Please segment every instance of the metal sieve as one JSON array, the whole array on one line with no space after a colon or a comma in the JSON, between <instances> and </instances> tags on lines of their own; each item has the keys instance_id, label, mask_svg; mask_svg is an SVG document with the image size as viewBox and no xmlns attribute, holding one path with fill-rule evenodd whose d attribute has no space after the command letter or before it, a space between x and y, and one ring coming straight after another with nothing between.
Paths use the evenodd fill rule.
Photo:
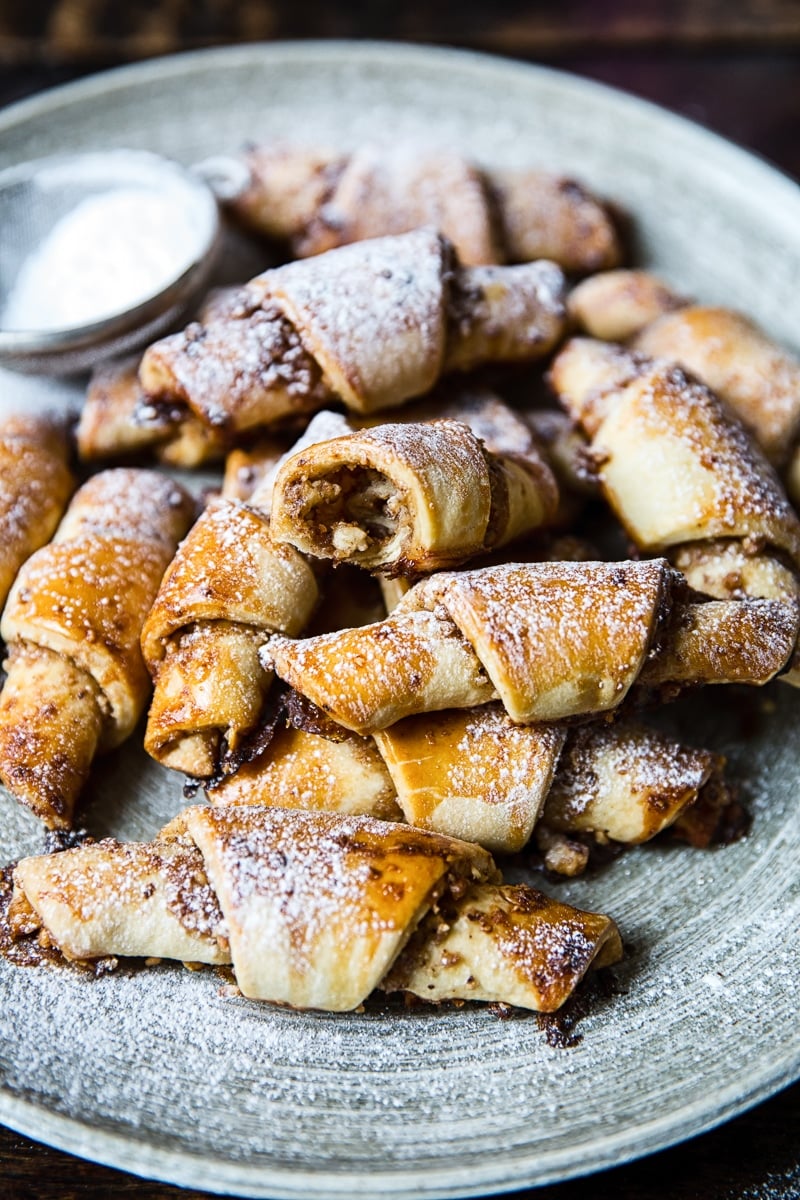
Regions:
<instances>
[{"instance_id":1,"label":"metal sieve","mask_svg":"<svg viewBox=\"0 0 800 1200\"><path fill-rule=\"evenodd\" d=\"M67 374L86 369L101 360L146 344L183 318L207 283L221 234L217 198L234 194L246 169L234 161L220 158L187 168L148 152L119 149L106 152L56 156L25 163L0 173L0 364L24 372Z\"/></svg>"}]
</instances>

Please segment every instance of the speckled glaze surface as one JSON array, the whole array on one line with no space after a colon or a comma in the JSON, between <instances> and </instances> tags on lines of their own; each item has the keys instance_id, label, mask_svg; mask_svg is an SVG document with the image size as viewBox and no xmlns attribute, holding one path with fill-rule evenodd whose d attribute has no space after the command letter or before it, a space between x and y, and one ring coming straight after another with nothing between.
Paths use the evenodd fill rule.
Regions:
<instances>
[{"instance_id":1,"label":"speckled glaze surface","mask_svg":"<svg viewBox=\"0 0 800 1200\"><path fill-rule=\"evenodd\" d=\"M145 1175L243 1196L464 1196L566 1178L653 1151L723 1120L800 1075L800 942L798 692L777 684L757 695L720 689L674 709L668 720L685 738L726 752L755 819L751 835L739 844L705 854L669 844L634 851L587 878L556 886L559 897L615 915L629 947L616 994L600 1001L580 1026L581 1042L568 1051L549 1047L533 1016L501 1021L482 1008L429 1011L377 1005L361 1015L299 1014L224 996L215 975L170 966L94 979L69 971L0 967L0 1120L53 1145ZM234 148L249 138L278 136L350 145L365 137L408 136L460 148L485 164L542 164L573 171L630 210L636 219L639 258L691 293L746 309L777 337L798 348L796 282L800 274L800 190L764 164L692 125L612 91L557 73L469 55L390 46L305 43L226 50L154 62L73 85L0 113L0 166L67 148L143 147L187 161ZM84 822L94 834L147 839L184 804L180 782L132 746L98 765ZM4 862L39 849L43 838L32 817L0 794L0 856ZM0 375L0 405L4 410L79 394L73 385Z\"/></svg>"}]
</instances>

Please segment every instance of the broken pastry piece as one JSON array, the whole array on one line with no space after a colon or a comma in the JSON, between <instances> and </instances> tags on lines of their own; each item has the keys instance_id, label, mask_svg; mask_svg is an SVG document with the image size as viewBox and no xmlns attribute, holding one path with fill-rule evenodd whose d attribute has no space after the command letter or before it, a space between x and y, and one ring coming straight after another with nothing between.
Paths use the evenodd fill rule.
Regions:
<instances>
[{"instance_id":1,"label":"broken pastry piece","mask_svg":"<svg viewBox=\"0 0 800 1200\"><path fill-rule=\"evenodd\" d=\"M228 204L236 218L257 233L288 241L296 257L304 257L365 239L411 231L422 226L434 226L452 241L463 263L473 265L551 258L568 271L583 273L614 266L622 256L617 233L606 207L576 181L538 170L482 172L456 152L404 142L389 145L365 145L348 154L282 144L255 146L244 158L251 175L248 186Z\"/></svg>"},{"instance_id":2,"label":"broken pastry piece","mask_svg":"<svg viewBox=\"0 0 800 1200\"><path fill-rule=\"evenodd\" d=\"M263 273L241 289L239 304L229 312L157 342L145 352L139 380L152 403L181 406L207 425L231 434L259 427L272 427L290 417L319 410L334 397L361 414L398 406L429 391L444 372L470 369L484 362L531 362L543 357L559 341L565 326L563 274L555 264L545 261L512 267L459 267L449 243L432 230L422 230L342 247L312 260L296 262Z\"/></svg>"},{"instance_id":3,"label":"broken pastry piece","mask_svg":"<svg viewBox=\"0 0 800 1200\"><path fill-rule=\"evenodd\" d=\"M4 610L0 631L9 649L6 685L0 697L0 779L51 828L69 828L76 801L96 753L116 747L131 734L143 710L150 686L139 646L140 632L164 571L193 515L193 500L180 486L156 472L122 469L96 474L76 493L51 543L30 557L18 575Z\"/></svg>"},{"instance_id":4,"label":"broken pastry piece","mask_svg":"<svg viewBox=\"0 0 800 1200\"><path fill-rule=\"evenodd\" d=\"M376 988L409 991L427 1000L468 999L501 1001L540 1011L553 1011L567 999L588 969L617 961L621 956L620 938L613 920L554 902L532 888L503 886L491 857L480 847L397 823L262 807L186 809L154 843L132 846L109 841L21 861L16 867L9 919L17 937L32 936L39 930L70 960L132 954L211 963L230 960L240 989L247 998L329 1011L352 1011Z\"/></svg>"},{"instance_id":5,"label":"broken pastry piece","mask_svg":"<svg viewBox=\"0 0 800 1200\"><path fill-rule=\"evenodd\" d=\"M154 407L148 404L138 379L140 356L135 356L99 365L92 374L77 429L77 445L80 458L87 462L127 456L152 450L160 461L170 465L190 468L221 458L225 448L225 442L219 430L204 424L185 410Z\"/></svg>"},{"instance_id":6,"label":"broken pastry piece","mask_svg":"<svg viewBox=\"0 0 800 1200\"><path fill-rule=\"evenodd\" d=\"M65 425L47 416L7 417L0 422L0 609L5 602L15 577L26 559L49 540L56 528L74 486L74 481L69 468L69 446Z\"/></svg>"},{"instance_id":7,"label":"broken pastry piece","mask_svg":"<svg viewBox=\"0 0 800 1200\"><path fill-rule=\"evenodd\" d=\"M530 450L524 459L491 453L467 425L448 419L422 424L389 424L320 443L289 458L278 473L273 501L272 530L276 541L288 542L307 554L354 564L390 575L427 573L458 563L530 533L555 518L559 493L553 476L543 459Z\"/></svg>"}]
</instances>

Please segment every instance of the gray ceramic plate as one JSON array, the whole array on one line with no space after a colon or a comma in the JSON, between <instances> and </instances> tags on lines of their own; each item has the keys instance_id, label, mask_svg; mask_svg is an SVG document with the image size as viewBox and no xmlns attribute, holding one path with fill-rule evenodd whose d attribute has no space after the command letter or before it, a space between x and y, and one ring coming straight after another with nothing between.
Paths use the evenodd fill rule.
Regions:
<instances>
[{"instance_id":1,"label":"gray ceramic plate","mask_svg":"<svg viewBox=\"0 0 800 1200\"><path fill-rule=\"evenodd\" d=\"M169 967L92 981L65 971L0 969L0 1121L64 1149L163 1180L252 1196L459 1196L560 1179L643 1155L716 1124L793 1080L800 1072L800 1026L797 1021L800 916L797 730L800 695L779 684L756 698L710 693L699 709L675 712L684 732L727 752L755 812L754 832L740 844L708 854L667 846L633 852L599 875L561 887L560 895L615 914L631 946L616 995L600 1003L582 1025L583 1040L573 1050L550 1049L533 1018L501 1021L484 1010L370 1012L364 1015L302 1015L223 997L213 976ZM353 143L364 137L411 135L460 148L486 164L540 163L573 171L629 208L637 218L641 259L702 298L740 305L788 343L797 338L797 280L800 276L800 192L767 166L690 124L620 94L557 73L466 55L409 48L327 43L250 47L153 62L64 88L0 114L0 165L58 150L123 145L159 150L188 161L262 135ZM87 821L93 831L145 838L182 805L180 783L130 750L99 768ZM0 797L0 854L4 861L40 846L40 832L7 797ZM34 403L52 394L37 381L1 378L4 405Z\"/></svg>"}]
</instances>

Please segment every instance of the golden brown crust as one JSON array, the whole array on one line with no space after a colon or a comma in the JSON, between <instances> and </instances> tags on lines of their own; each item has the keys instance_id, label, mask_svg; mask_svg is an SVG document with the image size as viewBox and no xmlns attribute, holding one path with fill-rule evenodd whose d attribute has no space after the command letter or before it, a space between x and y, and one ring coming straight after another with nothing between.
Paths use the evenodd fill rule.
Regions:
<instances>
[{"instance_id":1,"label":"golden brown crust","mask_svg":"<svg viewBox=\"0 0 800 1200\"><path fill-rule=\"evenodd\" d=\"M436 914L427 919L380 986L387 991L407 991L429 1001L458 998L508 1003L543 1012L554 1012L565 1002L589 968L609 965L622 958L622 943L613 920L600 914L584 912L552 899L526 885L480 885L470 889L451 919L444 921Z\"/></svg>"},{"instance_id":2,"label":"golden brown crust","mask_svg":"<svg viewBox=\"0 0 800 1200\"><path fill-rule=\"evenodd\" d=\"M13 795L31 809L48 828L71 828L77 798L87 777L105 725L104 699L91 675L64 656L46 648L21 642L13 646L5 666L8 674L3 691L0 709L0 776Z\"/></svg>"},{"instance_id":3,"label":"golden brown crust","mask_svg":"<svg viewBox=\"0 0 800 1200\"><path fill-rule=\"evenodd\" d=\"M678 367L597 342L574 338L556 358L550 375L563 404L591 437L591 449L604 493L636 545L651 552L691 542L720 538L750 539L782 550L796 563L800 563L800 525L773 470L729 411L707 387L691 379Z\"/></svg>"},{"instance_id":4,"label":"golden brown crust","mask_svg":"<svg viewBox=\"0 0 800 1200\"><path fill-rule=\"evenodd\" d=\"M405 819L409 824L477 842L493 851L514 852L526 845L547 796L566 732L554 726L514 726L498 704L472 710L452 710L431 715L411 716L374 736L396 788Z\"/></svg>"},{"instance_id":5,"label":"golden brown crust","mask_svg":"<svg viewBox=\"0 0 800 1200\"><path fill-rule=\"evenodd\" d=\"M618 266L622 257L622 249L615 225L606 206L588 191L584 185L573 179L538 170L493 172L490 178L493 198L498 210L508 261L524 262L539 258L551 259L571 273L585 274Z\"/></svg>"},{"instance_id":6,"label":"golden brown crust","mask_svg":"<svg viewBox=\"0 0 800 1200\"><path fill-rule=\"evenodd\" d=\"M35 553L19 573L6 605L0 628L4 640L13 647L7 686L0 698L0 775L13 792L18 785L21 797L52 825L68 825L77 793L84 782L95 751L113 748L130 735L145 705L150 685L138 642L143 624L166 566L193 513L193 500L181 487L152 471L114 470L93 477L76 494L52 542Z\"/></svg>"},{"instance_id":7,"label":"golden brown crust","mask_svg":"<svg viewBox=\"0 0 800 1200\"><path fill-rule=\"evenodd\" d=\"M246 996L300 1007L339 1011L356 1008L376 986L412 990L425 999L487 999L550 1011L566 999L589 967L615 961L622 950L613 921L551 901L532 888L504 886L487 851L463 841L367 818L252 806L187 809L156 842L144 845L103 842L54 855L22 860L16 868L10 919L15 936L29 936L36 931L69 958L83 960L118 955L174 957L209 963L231 962L240 989Z\"/></svg>"},{"instance_id":8,"label":"golden brown crust","mask_svg":"<svg viewBox=\"0 0 800 1200\"><path fill-rule=\"evenodd\" d=\"M550 470L531 448L525 461L489 453L466 425L455 421L436 421L425 424L390 424L321 443L288 459L276 477L271 528L277 541L287 541L306 553L346 561L389 574L427 573L459 562L531 531L556 514L557 488Z\"/></svg>"},{"instance_id":9,"label":"golden brown crust","mask_svg":"<svg viewBox=\"0 0 800 1200\"><path fill-rule=\"evenodd\" d=\"M402 817L392 780L372 739L345 732L340 740L334 741L299 728L285 726L278 730L264 753L206 790L213 805L236 804L262 805L372 816L382 820L396 820Z\"/></svg>"},{"instance_id":10,"label":"golden brown crust","mask_svg":"<svg viewBox=\"0 0 800 1200\"><path fill-rule=\"evenodd\" d=\"M267 633L300 633L319 598L313 571L292 547L276 545L270 534L266 515L238 501L219 499L212 502L193 527L166 572L142 632L142 650L155 685L144 746L158 761L200 778L215 774L222 753L233 752L257 722L272 675L259 664L258 645Z\"/></svg>"},{"instance_id":11,"label":"golden brown crust","mask_svg":"<svg viewBox=\"0 0 800 1200\"><path fill-rule=\"evenodd\" d=\"M65 426L46 416L36 417L11 417L0 422L0 609L5 602L17 572L27 558L52 536L74 486L74 481L68 466L69 448Z\"/></svg>"},{"instance_id":12,"label":"golden brown crust","mask_svg":"<svg viewBox=\"0 0 800 1200\"><path fill-rule=\"evenodd\" d=\"M220 433L182 410L158 409L148 405L138 378L140 355L100 365L92 373L76 433L79 458L90 462L107 458L117 458L152 449L160 460L174 466L193 467L220 458L224 451L224 439Z\"/></svg>"},{"instance_id":13,"label":"golden brown crust","mask_svg":"<svg viewBox=\"0 0 800 1200\"><path fill-rule=\"evenodd\" d=\"M772 462L784 466L800 435L800 361L772 340L750 319L729 309L718 307L692 306L662 317L641 332L635 343L636 348L647 355L676 362L701 379L739 416Z\"/></svg>"},{"instance_id":14,"label":"golden brown crust","mask_svg":"<svg viewBox=\"0 0 800 1200\"><path fill-rule=\"evenodd\" d=\"M111 747L128 737L141 712L149 687L139 645L141 628L170 557L193 512L193 500L177 484L154 472L120 469L95 475L77 492L58 529L55 539L30 558L18 575L3 614L1 632L7 644L23 641L64 654L93 677L108 707L110 720L103 732L103 745Z\"/></svg>"},{"instance_id":15,"label":"golden brown crust","mask_svg":"<svg viewBox=\"0 0 800 1200\"><path fill-rule=\"evenodd\" d=\"M595 724L571 730L545 803L542 821L547 828L566 834L590 834L602 841L611 840L631 844L647 841L675 822L713 776L720 774L724 760L709 751L690 748L656 731L627 721L611 726Z\"/></svg>"},{"instance_id":16,"label":"golden brown crust","mask_svg":"<svg viewBox=\"0 0 800 1200\"><path fill-rule=\"evenodd\" d=\"M581 281L568 296L568 312L576 328L591 337L613 342L625 342L665 314L673 312L688 305L689 301L675 291L667 284L647 271L619 269L601 272Z\"/></svg>"}]
</instances>

